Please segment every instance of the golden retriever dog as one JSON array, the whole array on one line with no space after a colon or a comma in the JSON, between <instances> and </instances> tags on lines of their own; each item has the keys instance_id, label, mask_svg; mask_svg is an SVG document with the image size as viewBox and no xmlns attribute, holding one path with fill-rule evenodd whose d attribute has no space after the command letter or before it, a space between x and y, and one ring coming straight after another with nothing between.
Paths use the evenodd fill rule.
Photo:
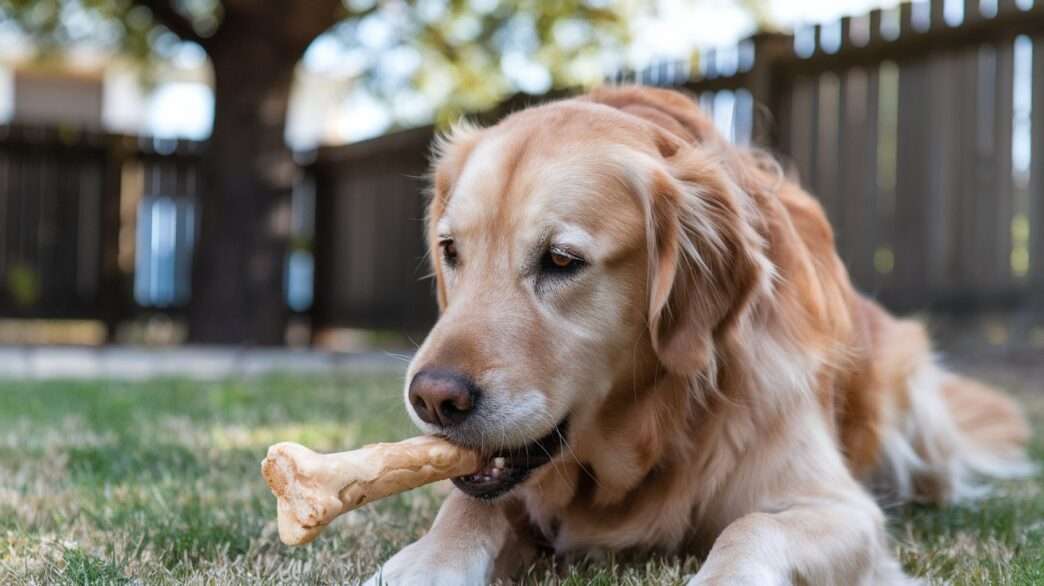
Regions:
<instances>
[{"instance_id":1,"label":"golden retriever dog","mask_svg":"<svg viewBox=\"0 0 1044 586\"><path fill-rule=\"evenodd\" d=\"M483 584L512 574L541 550L567 559L582 555L699 554L706 559L689 584L828 585L912 584L893 556L879 502L949 503L977 495L983 478L1027 474L1028 425L1011 399L990 388L947 371L937 363L922 325L894 317L855 290L835 249L832 231L821 207L765 155L728 144L689 98L673 91L632 87L610 89L521 111L488 128L458 127L437 144L428 226L441 317L409 365L405 390L407 409L422 430L483 451L489 463L475 475L457 478L429 533L388 560L370 581L394 584Z\"/></svg>"}]
</instances>

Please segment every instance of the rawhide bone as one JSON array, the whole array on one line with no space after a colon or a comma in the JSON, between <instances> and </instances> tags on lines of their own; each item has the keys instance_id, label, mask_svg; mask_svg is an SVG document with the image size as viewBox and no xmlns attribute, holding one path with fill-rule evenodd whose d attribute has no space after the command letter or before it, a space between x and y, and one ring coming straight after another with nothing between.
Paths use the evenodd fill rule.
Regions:
<instances>
[{"instance_id":1,"label":"rawhide bone","mask_svg":"<svg viewBox=\"0 0 1044 586\"><path fill-rule=\"evenodd\" d=\"M356 450L330 454L317 453L299 444L286 442L271 446L262 464L262 474L277 499L278 530L281 540L288 545L305 544L313 540L324 527L341 514L376 500L441 480L474 473L481 466L478 453L433 436L421 436L394 443L381 443L365 446Z\"/></svg>"}]
</instances>

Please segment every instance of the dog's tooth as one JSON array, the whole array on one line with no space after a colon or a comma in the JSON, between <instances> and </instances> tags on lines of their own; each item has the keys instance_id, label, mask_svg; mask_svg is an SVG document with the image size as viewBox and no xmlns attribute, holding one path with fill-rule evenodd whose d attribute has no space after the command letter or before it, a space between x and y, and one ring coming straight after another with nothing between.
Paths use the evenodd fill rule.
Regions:
<instances>
[{"instance_id":1,"label":"dog's tooth","mask_svg":"<svg viewBox=\"0 0 1044 586\"><path fill-rule=\"evenodd\" d=\"M506 461L504 457L497 457L493 459L494 468L495 470L504 468L506 464Z\"/></svg>"}]
</instances>

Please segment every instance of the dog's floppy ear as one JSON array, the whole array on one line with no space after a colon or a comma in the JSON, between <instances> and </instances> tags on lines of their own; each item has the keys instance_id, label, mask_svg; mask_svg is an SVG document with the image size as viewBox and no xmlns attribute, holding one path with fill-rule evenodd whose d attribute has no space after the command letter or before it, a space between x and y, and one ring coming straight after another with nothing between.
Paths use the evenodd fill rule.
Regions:
<instances>
[{"instance_id":1,"label":"dog's floppy ear","mask_svg":"<svg viewBox=\"0 0 1044 586\"><path fill-rule=\"evenodd\" d=\"M658 169L650 185L647 222L650 272L649 325L654 348L662 364L672 373L688 376L715 373L715 345L743 316L770 269L763 253L765 244L754 228L746 197L721 169L689 146L667 161L670 170Z\"/></svg>"},{"instance_id":2,"label":"dog's floppy ear","mask_svg":"<svg viewBox=\"0 0 1044 586\"><path fill-rule=\"evenodd\" d=\"M749 195L743 192L728 172L738 164L735 152L715 129L711 121L687 95L674 91L637 86L595 89L587 99L616 108L651 123L654 143L664 164L653 177L646 209L650 273L649 326L653 344L662 364L670 371L680 375L714 374L716 342L740 320L772 270L764 254L765 242L754 226L756 213Z\"/></svg>"}]
</instances>

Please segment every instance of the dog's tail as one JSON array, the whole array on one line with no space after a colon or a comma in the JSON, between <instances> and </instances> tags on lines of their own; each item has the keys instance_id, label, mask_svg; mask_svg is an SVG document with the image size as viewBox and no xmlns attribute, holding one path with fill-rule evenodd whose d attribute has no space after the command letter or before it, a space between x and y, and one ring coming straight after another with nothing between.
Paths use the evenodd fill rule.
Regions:
<instances>
[{"instance_id":1,"label":"dog's tail","mask_svg":"<svg viewBox=\"0 0 1044 586\"><path fill-rule=\"evenodd\" d=\"M924 350L905 357L909 369L893 391L888 419L882 432L881 466L875 487L880 487L884 479L891 497L906 502L950 503L983 496L989 489L984 480L1022 477L1032 475L1036 469L1026 457L1026 446L1031 435L1030 427L1015 401L1001 392L976 381L948 372L940 366L931 351L923 327L913 322L899 322L896 329L903 334L905 348L919 347Z\"/></svg>"}]
</instances>

